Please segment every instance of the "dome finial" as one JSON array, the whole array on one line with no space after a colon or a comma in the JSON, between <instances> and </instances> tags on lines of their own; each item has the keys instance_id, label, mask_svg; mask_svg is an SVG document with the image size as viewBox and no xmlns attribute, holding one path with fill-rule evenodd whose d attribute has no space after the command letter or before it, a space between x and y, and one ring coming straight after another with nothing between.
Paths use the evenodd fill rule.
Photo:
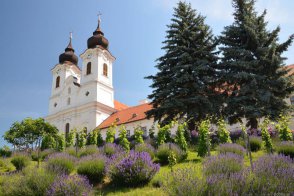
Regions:
<instances>
[{"instance_id":1,"label":"dome finial","mask_svg":"<svg viewBox=\"0 0 294 196\"><path fill-rule=\"evenodd\" d=\"M70 32L70 35L69 40L70 38L69 43L67 47L65 50L66 51L71 50L75 51L74 50L72 46L72 32Z\"/></svg>"},{"instance_id":2,"label":"dome finial","mask_svg":"<svg viewBox=\"0 0 294 196\"><path fill-rule=\"evenodd\" d=\"M97 29L100 29L101 18L101 14L102 15L100 11L99 11L97 15L98 17L98 25Z\"/></svg>"}]
</instances>

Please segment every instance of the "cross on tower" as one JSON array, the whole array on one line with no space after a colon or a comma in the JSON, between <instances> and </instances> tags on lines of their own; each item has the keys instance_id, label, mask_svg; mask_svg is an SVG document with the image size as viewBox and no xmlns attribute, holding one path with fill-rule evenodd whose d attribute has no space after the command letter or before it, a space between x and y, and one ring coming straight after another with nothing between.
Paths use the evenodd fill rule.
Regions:
<instances>
[{"instance_id":1,"label":"cross on tower","mask_svg":"<svg viewBox=\"0 0 294 196\"><path fill-rule=\"evenodd\" d=\"M100 26L101 18L102 13L99 11L97 15L98 17L98 26Z\"/></svg>"}]
</instances>

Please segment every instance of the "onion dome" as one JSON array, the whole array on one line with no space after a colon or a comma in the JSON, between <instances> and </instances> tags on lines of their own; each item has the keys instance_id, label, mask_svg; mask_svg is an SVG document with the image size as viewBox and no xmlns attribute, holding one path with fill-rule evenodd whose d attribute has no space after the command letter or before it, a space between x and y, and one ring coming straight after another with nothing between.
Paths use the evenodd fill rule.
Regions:
<instances>
[{"instance_id":1,"label":"onion dome","mask_svg":"<svg viewBox=\"0 0 294 196\"><path fill-rule=\"evenodd\" d=\"M109 42L108 41L104 36L104 34L101 30L100 28L100 24L101 20L100 21L100 16L99 16L97 29L93 32L93 36L88 39L87 44L88 48L97 48L95 47L100 46L105 49L108 49Z\"/></svg>"},{"instance_id":2,"label":"onion dome","mask_svg":"<svg viewBox=\"0 0 294 196\"><path fill-rule=\"evenodd\" d=\"M70 40L68 45L65 49L65 52L60 55L59 58L59 63L61 64L66 62L70 62L76 65L78 64L78 57L74 54L74 50L72 46L72 34L70 34Z\"/></svg>"}]
</instances>

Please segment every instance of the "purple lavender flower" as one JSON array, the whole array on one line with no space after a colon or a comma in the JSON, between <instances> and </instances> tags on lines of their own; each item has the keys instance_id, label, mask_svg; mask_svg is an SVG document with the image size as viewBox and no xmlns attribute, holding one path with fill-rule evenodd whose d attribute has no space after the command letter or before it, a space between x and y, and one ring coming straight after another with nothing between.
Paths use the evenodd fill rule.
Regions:
<instances>
[{"instance_id":1,"label":"purple lavender flower","mask_svg":"<svg viewBox=\"0 0 294 196\"><path fill-rule=\"evenodd\" d=\"M212 156L205 159L203 163L203 170L205 175L208 176L215 174L223 174L228 176L232 173L235 173L241 171L243 168L243 157L239 155L232 153L224 153L226 154L221 154L216 156Z\"/></svg>"},{"instance_id":2,"label":"purple lavender flower","mask_svg":"<svg viewBox=\"0 0 294 196\"><path fill-rule=\"evenodd\" d=\"M231 143L226 143L224 144L220 144L218 148L217 149L218 152L222 154L227 153L234 153L239 155L243 157L245 155L245 151L244 147L241 146L237 144Z\"/></svg>"},{"instance_id":3,"label":"purple lavender flower","mask_svg":"<svg viewBox=\"0 0 294 196\"><path fill-rule=\"evenodd\" d=\"M74 165L77 159L74 157L66 153L56 153L49 155L46 159L46 169L49 171L60 174L70 174L74 169Z\"/></svg>"},{"instance_id":4,"label":"purple lavender flower","mask_svg":"<svg viewBox=\"0 0 294 196\"><path fill-rule=\"evenodd\" d=\"M153 163L149 154L145 152L136 152L132 150L131 150L129 154L127 156L118 158L119 157L112 157L112 159L116 161L115 162L108 172L114 184L121 184L129 186L136 186L145 184L149 182L152 178L159 170L159 164L155 164Z\"/></svg>"},{"instance_id":5,"label":"purple lavender flower","mask_svg":"<svg viewBox=\"0 0 294 196\"><path fill-rule=\"evenodd\" d=\"M57 177L51 186L47 191L47 195L50 196L81 196L81 195L85 196L90 195L91 191L92 191L92 187L89 182L87 178L83 176L77 175L67 176L69 175L62 175Z\"/></svg>"},{"instance_id":6,"label":"purple lavender flower","mask_svg":"<svg viewBox=\"0 0 294 196\"><path fill-rule=\"evenodd\" d=\"M124 150L121 146L114 143L106 143L105 145L99 148L99 151L109 157L110 157L115 154L118 153L124 152Z\"/></svg>"}]
</instances>

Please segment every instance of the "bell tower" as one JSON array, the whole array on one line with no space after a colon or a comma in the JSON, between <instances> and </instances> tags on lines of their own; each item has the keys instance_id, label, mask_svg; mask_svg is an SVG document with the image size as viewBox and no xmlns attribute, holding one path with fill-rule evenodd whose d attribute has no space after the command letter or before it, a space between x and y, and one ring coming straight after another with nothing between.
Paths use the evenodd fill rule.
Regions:
<instances>
[{"instance_id":1,"label":"bell tower","mask_svg":"<svg viewBox=\"0 0 294 196\"><path fill-rule=\"evenodd\" d=\"M108 48L109 44L108 40L104 36L104 34L101 29L101 20L99 15L98 21L98 25L92 36L88 39L87 44L87 48L85 52L80 55L80 56L83 61L81 76L81 86L83 86L85 93L90 95L89 102L95 101L101 104L108 106L112 108L114 107L114 95L113 84L112 75L113 77L112 70L113 62L115 61L115 57L111 54Z\"/></svg>"}]
</instances>

